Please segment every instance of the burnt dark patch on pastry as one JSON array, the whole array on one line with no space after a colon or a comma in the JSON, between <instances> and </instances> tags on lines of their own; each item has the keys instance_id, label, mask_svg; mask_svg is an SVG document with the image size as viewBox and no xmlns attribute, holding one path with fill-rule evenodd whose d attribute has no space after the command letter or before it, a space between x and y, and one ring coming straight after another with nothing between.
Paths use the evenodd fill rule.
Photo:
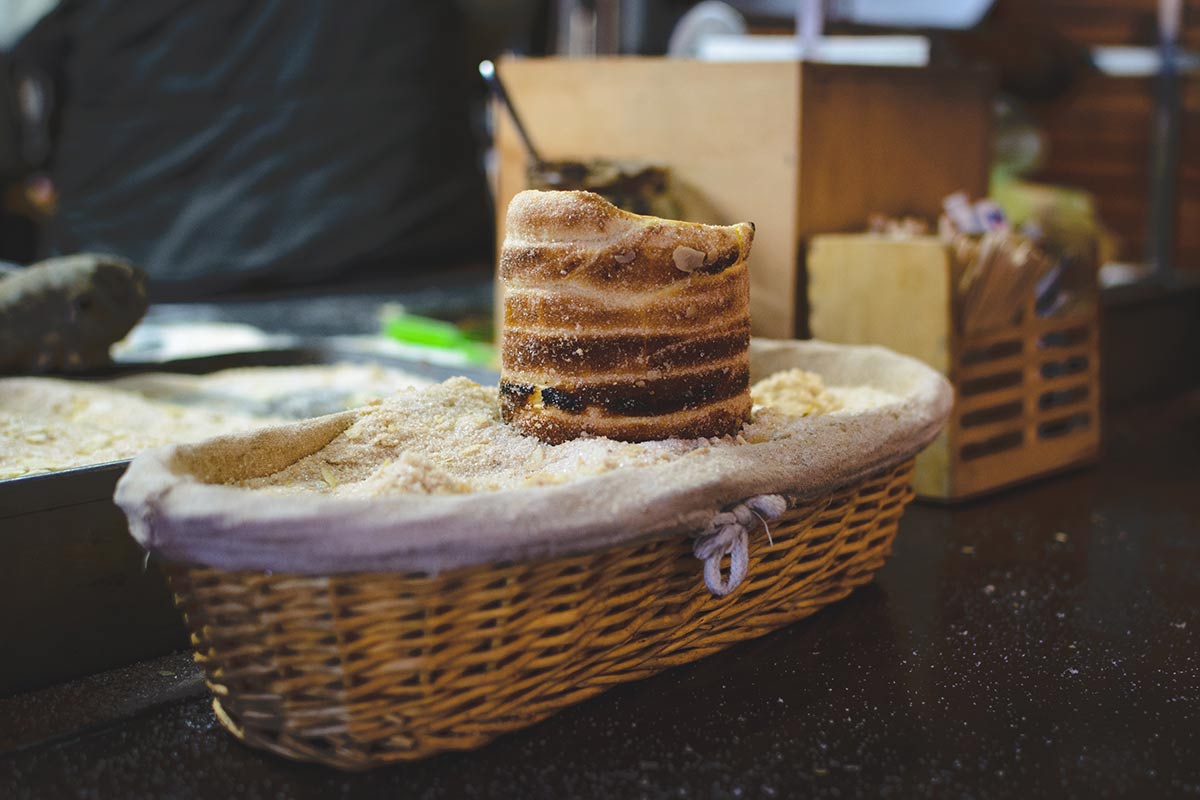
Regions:
<instances>
[{"instance_id":1,"label":"burnt dark patch on pastry","mask_svg":"<svg viewBox=\"0 0 1200 800\"><path fill-rule=\"evenodd\" d=\"M566 412L574 414L581 413L586 407L586 403L579 397L552 387L542 389L541 398L544 405L561 409Z\"/></svg>"},{"instance_id":2,"label":"burnt dark patch on pastry","mask_svg":"<svg viewBox=\"0 0 1200 800\"><path fill-rule=\"evenodd\" d=\"M533 394L534 387L529 384L505 381L502 380L499 385L499 393L501 416L505 422L511 422L513 417L519 410L527 405L529 397Z\"/></svg>"},{"instance_id":3,"label":"burnt dark patch on pastry","mask_svg":"<svg viewBox=\"0 0 1200 800\"><path fill-rule=\"evenodd\" d=\"M592 384L560 385L541 389L544 403L548 392L552 392L563 402L581 411L589 407L594 407L611 414L636 417L654 416L692 410L723 401L748 391L750 374L746 365L741 364L691 374L664 378L617 381Z\"/></svg>"},{"instance_id":4,"label":"burnt dark patch on pastry","mask_svg":"<svg viewBox=\"0 0 1200 800\"><path fill-rule=\"evenodd\" d=\"M713 256L711 261L706 261L704 265L694 272L708 274L715 274L721 272L737 263L741 259L741 254L739 248L735 247L717 253Z\"/></svg>"},{"instance_id":5,"label":"burnt dark patch on pastry","mask_svg":"<svg viewBox=\"0 0 1200 800\"><path fill-rule=\"evenodd\" d=\"M665 419L659 423L638 421L606 421L577 416L548 416L535 414L528 408L505 420L524 433L535 436L550 444L560 444L587 434L602 436L619 441L638 442L677 438L717 437L737 434L749 419L749 404L742 412L722 408L699 414L687 421Z\"/></svg>"},{"instance_id":6,"label":"burnt dark patch on pastry","mask_svg":"<svg viewBox=\"0 0 1200 800\"><path fill-rule=\"evenodd\" d=\"M531 384L505 381L501 381L499 385L499 390L502 397L508 397L520 400L524 400L533 393L534 388Z\"/></svg>"},{"instance_id":7,"label":"burnt dark patch on pastry","mask_svg":"<svg viewBox=\"0 0 1200 800\"><path fill-rule=\"evenodd\" d=\"M749 345L750 329L748 321L738 321L732 328L703 334L622 334L608 335L542 334L510 330L505 333L502 348L502 360L506 369L550 373L568 377L610 372L638 372L698 367L723 362L745 353Z\"/></svg>"}]
</instances>

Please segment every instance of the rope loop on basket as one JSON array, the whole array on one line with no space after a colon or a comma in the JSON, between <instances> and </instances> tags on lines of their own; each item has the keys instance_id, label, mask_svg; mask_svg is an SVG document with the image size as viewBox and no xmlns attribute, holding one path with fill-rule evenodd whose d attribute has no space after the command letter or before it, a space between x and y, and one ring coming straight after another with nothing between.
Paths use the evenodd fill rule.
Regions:
<instances>
[{"instance_id":1,"label":"rope loop on basket","mask_svg":"<svg viewBox=\"0 0 1200 800\"><path fill-rule=\"evenodd\" d=\"M713 516L705 530L696 537L693 548L694 556L704 561L703 574L706 586L713 595L719 597L726 596L739 586L746 576L748 568L748 547L749 533L761 523L766 527L766 521L776 519L784 513L788 506L787 500L779 495L760 495L749 499ZM730 570L727 577L721 575L721 561L726 554L730 556Z\"/></svg>"}]
</instances>

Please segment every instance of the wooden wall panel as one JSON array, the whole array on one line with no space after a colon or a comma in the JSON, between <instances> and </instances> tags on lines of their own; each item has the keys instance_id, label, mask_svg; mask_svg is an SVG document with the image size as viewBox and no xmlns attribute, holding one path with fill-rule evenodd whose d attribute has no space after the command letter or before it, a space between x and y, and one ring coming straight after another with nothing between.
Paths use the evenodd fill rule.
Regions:
<instances>
[{"instance_id":1,"label":"wooden wall panel","mask_svg":"<svg viewBox=\"0 0 1200 800\"><path fill-rule=\"evenodd\" d=\"M1098 74L1084 77L1068 97L1030 109L1045 133L1048 157L1035 179L1079 187L1095 194L1103 221L1120 237L1120 258L1139 261L1147 251L1149 172L1155 85L1151 79L1110 77ZM1179 160L1176 177L1175 264L1181 267L1200 268L1200 163L1200 79L1188 77L1183 84Z\"/></svg>"},{"instance_id":2,"label":"wooden wall panel","mask_svg":"<svg viewBox=\"0 0 1200 800\"><path fill-rule=\"evenodd\" d=\"M1082 45L1150 45L1156 41L1157 19L1157 0L1041 0L1039 12L1049 24L1072 41ZM1182 37L1184 44L1192 48L1200 48L1200 11L1193 3L1185 2Z\"/></svg>"}]
</instances>

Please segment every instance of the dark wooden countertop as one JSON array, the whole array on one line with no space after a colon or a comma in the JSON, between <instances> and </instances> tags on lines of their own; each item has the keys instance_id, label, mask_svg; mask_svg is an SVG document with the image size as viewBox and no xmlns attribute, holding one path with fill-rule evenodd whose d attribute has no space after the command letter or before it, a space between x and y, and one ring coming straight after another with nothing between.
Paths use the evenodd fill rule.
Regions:
<instances>
[{"instance_id":1,"label":"dark wooden countertop","mask_svg":"<svg viewBox=\"0 0 1200 800\"><path fill-rule=\"evenodd\" d=\"M550 797L1102 797L1164 797L1200 795L1200 391L1165 402L1129 409L1107 419L1106 452L1100 465L957 508L915 505L904 519L893 556L876 583L806 621L700 661L609 692L480 750L356 775L286 761L245 748L217 726L191 665L178 656L0 702L0 797Z\"/></svg>"}]
</instances>

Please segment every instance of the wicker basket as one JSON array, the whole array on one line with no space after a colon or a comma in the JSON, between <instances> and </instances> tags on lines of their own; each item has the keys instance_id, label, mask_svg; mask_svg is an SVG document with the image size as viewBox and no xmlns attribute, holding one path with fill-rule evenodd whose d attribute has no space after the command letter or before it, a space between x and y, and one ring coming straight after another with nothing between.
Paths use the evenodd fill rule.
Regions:
<instances>
[{"instance_id":1,"label":"wicker basket","mask_svg":"<svg viewBox=\"0 0 1200 800\"><path fill-rule=\"evenodd\" d=\"M440 575L371 573L319 577L224 571L175 565L168 567L169 579L190 630L197 660L205 670L218 718L239 740L290 757L353 770L479 746L504 733L522 728L621 682L646 677L804 618L870 581L887 556L903 509L912 498L910 461L826 497L795 506L771 526L771 542L764 533L751 539L748 578L727 597L714 597L699 579L691 538L681 537L575 557L464 568Z\"/></svg>"},{"instance_id":2,"label":"wicker basket","mask_svg":"<svg viewBox=\"0 0 1200 800\"><path fill-rule=\"evenodd\" d=\"M700 458L607 473L555 487L451 496L409 496L358 501L291 496L275 499L225 485L246 475L270 474L345 431L355 412L143 454L132 462L116 493L136 539L163 560L222 724L244 742L290 757L352 770L476 747L619 683L689 661L803 618L867 582L885 561L910 491L914 455L945 425L951 403L948 383L925 365L877 348L852 348L816 343L758 343L751 350L752 376L803 365L851 386L863 383L894 391L895 402L809 418L782 439L715 450Z\"/></svg>"}]
</instances>

